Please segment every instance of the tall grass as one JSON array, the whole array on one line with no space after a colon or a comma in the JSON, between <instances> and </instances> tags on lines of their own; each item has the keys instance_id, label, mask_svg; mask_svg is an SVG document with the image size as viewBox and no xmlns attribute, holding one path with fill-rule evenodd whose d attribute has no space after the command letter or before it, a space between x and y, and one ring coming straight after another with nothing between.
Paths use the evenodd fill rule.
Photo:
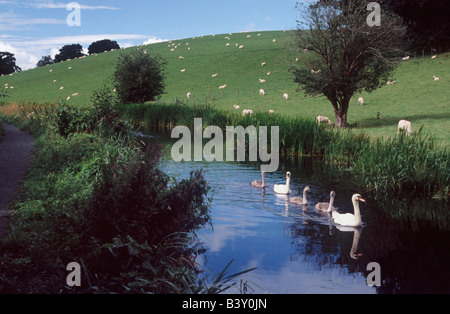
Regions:
<instances>
[{"instance_id":1,"label":"tall grass","mask_svg":"<svg viewBox=\"0 0 450 314\"><path fill-rule=\"evenodd\" d=\"M380 139L372 140L364 133L351 130L337 130L327 126L319 125L311 118L286 116L282 115L271 115L261 112L256 112L254 116L243 116L239 113L221 111L205 105L192 106L155 104L148 105L129 105L121 108L122 115L137 122L146 123L156 130L169 130L175 126L182 125L193 128L194 118L202 118L204 127L214 125L223 129L227 126L280 126L280 153L284 156L318 158L329 164L333 165L336 171L351 170L361 184L379 196L408 195L430 198L448 199L450 190L450 165L448 152L444 149L438 149L432 138L426 135L420 129L413 137L397 136L386 140Z\"/></svg>"}]
</instances>

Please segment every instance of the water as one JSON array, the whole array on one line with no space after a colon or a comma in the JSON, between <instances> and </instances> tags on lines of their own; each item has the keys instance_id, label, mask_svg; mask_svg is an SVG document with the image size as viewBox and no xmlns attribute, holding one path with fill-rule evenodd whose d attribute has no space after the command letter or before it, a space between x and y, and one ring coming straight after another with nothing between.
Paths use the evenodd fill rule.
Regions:
<instances>
[{"instance_id":1,"label":"water","mask_svg":"<svg viewBox=\"0 0 450 314\"><path fill-rule=\"evenodd\" d=\"M232 274L256 267L257 269L238 278L236 287L228 291L232 293L244 292L253 293L296 294L301 293L354 293L363 294L386 293L450 293L449 250L450 231L440 231L434 226L424 227L412 222L389 217L384 212L395 212L397 208L386 208L358 190L347 174L331 174L319 163L308 160L294 163L283 161L278 172L265 174L267 187L263 190L252 187L249 182L261 178L259 167L256 163L198 162L174 162L169 154L173 140L156 136L148 140L163 142L162 170L172 176L187 178L191 170L206 169L206 179L213 188L212 217L213 228L207 227L199 232L199 237L207 252L197 261L203 264L211 276L220 272L233 260L227 274ZM363 229L339 228L333 224L328 215L317 212L313 206L320 201L328 201L330 190L336 191L335 205L340 212L353 212L351 197L356 192L363 194L368 203L361 206ZM276 195L273 191L273 184L285 182L286 171L292 172L291 187L293 196L302 196L304 187L308 185L312 189L308 195L309 203L307 207L289 204L285 196ZM371 287L367 285L367 265L372 262L378 262L381 268L381 287Z\"/></svg>"}]
</instances>

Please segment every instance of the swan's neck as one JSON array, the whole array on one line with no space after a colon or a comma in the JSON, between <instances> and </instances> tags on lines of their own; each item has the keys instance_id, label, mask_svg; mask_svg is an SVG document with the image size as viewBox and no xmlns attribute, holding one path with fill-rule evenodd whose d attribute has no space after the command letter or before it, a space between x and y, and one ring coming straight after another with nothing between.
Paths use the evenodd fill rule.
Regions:
<instances>
[{"instance_id":1,"label":"swan's neck","mask_svg":"<svg viewBox=\"0 0 450 314\"><path fill-rule=\"evenodd\" d=\"M329 206L327 212L327 213L331 213L333 208L334 201L334 197L331 197L330 199Z\"/></svg>"},{"instance_id":2,"label":"swan's neck","mask_svg":"<svg viewBox=\"0 0 450 314\"><path fill-rule=\"evenodd\" d=\"M361 231L359 228L355 228L354 230L354 234L352 246L350 253L350 255L352 259L357 259L356 254L358 247Z\"/></svg>"},{"instance_id":3,"label":"swan's neck","mask_svg":"<svg viewBox=\"0 0 450 314\"><path fill-rule=\"evenodd\" d=\"M289 191L290 185L290 178L291 177L287 178L286 182L286 186Z\"/></svg>"},{"instance_id":4,"label":"swan's neck","mask_svg":"<svg viewBox=\"0 0 450 314\"><path fill-rule=\"evenodd\" d=\"M304 190L303 195L303 202L306 203L307 203L307 192L308 191Z\"/></svg>"},{"instance_id":5,"label":"swan's neck","mask_svg":"<svg viewBox=\"0 0 450 314\"><path fill-rule=\"evenodd\" d=\"M357 200L354 200L353 203L354 211L354 215L358 224L361 224L361 217L359 203Z\"/></svg>"}]
</instances>

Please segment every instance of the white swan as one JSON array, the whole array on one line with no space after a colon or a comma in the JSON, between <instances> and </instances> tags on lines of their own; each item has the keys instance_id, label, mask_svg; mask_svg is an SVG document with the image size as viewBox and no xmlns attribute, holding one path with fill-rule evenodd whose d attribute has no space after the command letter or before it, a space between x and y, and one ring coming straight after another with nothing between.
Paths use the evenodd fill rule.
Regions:
<instances>
[{"instance_id":1,"label":"white swan","mask_svg":"<svg viewBox=\"0 0 450 314\"><path fill-rule=\"evenodd\" d=\"M347 213L345 214L341 214L335 211L332 211L332 217L335 223L340 225L343 226L356 227L360 227L362 224L360 210L359 206L359 202L365 202L361 195L357 194L356 194L352 196L352 201L354 209L354 214Z\"/></svg>"},{"instance_id":2,"label":"white swan","mask_svg":"<svg viewBox=\"0 0 450 314\"><path fill-rule=\"evenodd\" d=\"M280 194L291 194L290 185L291 172L287 172L286 177L286 184L280 184L274 185L274 189L275 193Z\"/></svg>"},{"instance_id":3,"label":"white swan","mask_svg":"<svg viewBox=\"0 0 450 314\"><path fill-rule=\"evenodd\" d=\"M266 187L265 182L265 172L263 172L265 171L261 172L262 176L262 180L256 180L250 183L254 187L260 188L264 188Z\"/></svg>"},{"instance_id":4,"label":"white swan","mask_svg":"<svg viewBox=\"0 0 450 314\"><path fill-rule=\"evenodd\" d=\"M307 192L311 191L308 185L307 187L305 187L303 194L303 198L301 197L296 197L290 198L290 202L295 204L302 205L307 205L308 203L307 196Z\"/></svg>"},{"instance_id":5,"label":"white swan","mask_svg":"<svg viewBox=\"0 0 450 314\"><path fill-rule=\"evenodd\" d=\"M324 203L326 202L316 204L315 209L321 211L325 212L330 213L335 210L336 210L333 205L334 204L335 196L335 192L333 191L331 191L330 196L330 202L328 203Z\"/></svg>"}]
</instances>

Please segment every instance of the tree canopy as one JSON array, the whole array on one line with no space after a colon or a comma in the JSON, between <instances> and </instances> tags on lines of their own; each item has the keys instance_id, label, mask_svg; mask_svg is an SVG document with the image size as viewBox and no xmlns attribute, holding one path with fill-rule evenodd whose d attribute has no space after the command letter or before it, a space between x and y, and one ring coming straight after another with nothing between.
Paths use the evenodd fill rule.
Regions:
<instances>
[{"instance_id":1,"label":"tree canopy","mask_svg":"<svg viewBox=\"0 0 450 314\"><path fill-rule=\"evenodd\" d=\"M82 53L83 47L79 44L72 44L70 45L66 45L61 48L59 52L60 53L55 56L55 63L68 60L77 58L82 57L84 56L83 51Z\"/></svg>"},{"instance_id":2,"label":"tree canopy","mask_svg":"<svg viewBox=\"0 0 450 314\"><path fill-rule=\"evenodd\" d=\"M41 60L37 63L37 67L40 67L48 65L55 63L54 62L50 55L45 55L47 56L42 56Z\"/></svg>"},{"instance_id":3,"label":"tree canopy","mask_svg":"<svg viewBox=\"0 0 450 314\"><path fill-rule=\"evenodd\" d=\"M0 52L0 74L3 75L8 75L16 72L20 72L21 68L16 65L16 59L12 53L8 52Z\"/></svg>"},{"instance_id":4,"label":"tree canopy","mask_svg":"<svg viewBox=\"0 0 450 314\"><path fill-rule=\"evenodd\" d=\"M113 50L114 49L120 49L120 47L116 41L112 41L108 39L104 39L104 40L97 41L92 43L88 48L88 53L91 54L100 53Z\"/></svg>"},{"instance_id":5,"label":"tree canopy","mask_svg":"<svg viewBox=\"0 0 450 314\"><path fill-rule=\"evenodd\" d=\"M303 10L302 19L298 23L298 28L293 39L293 49L300 62L292 65L291 70L294 76L294 80L307 95L313 96L324 95L332 104L335 114L337 127L348 127L347 116L350 100L356 92L370 92L385 84L390 74L397 65L395 57L400 54L404 44L405 29L400 18L389 12L383 11L380 26L369 26L368 19L371 12L367 10L367 5L370 1L349 1L326 0L307 5Z\"/></svg>"}]
</instances>

